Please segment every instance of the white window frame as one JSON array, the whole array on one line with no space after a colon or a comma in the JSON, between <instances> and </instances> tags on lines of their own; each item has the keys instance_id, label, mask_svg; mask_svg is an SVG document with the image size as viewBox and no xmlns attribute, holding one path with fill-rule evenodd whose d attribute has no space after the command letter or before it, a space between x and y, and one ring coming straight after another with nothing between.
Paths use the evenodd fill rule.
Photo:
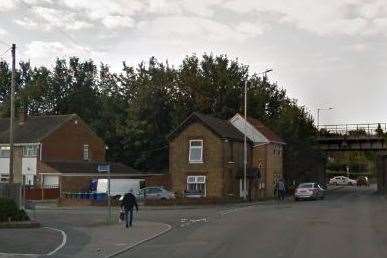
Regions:
<instances>
[{"instance_id":1,"label":"white window frame","mask_svg":"<svg viewBox=\"0 0 387 258\"><path fill-rule=\"evenodd\" d=\"M204 148L203 144L203 140L201 139L194 139L189 141L189 155L188 159L190 164L200 163L204 163L203 160L203 148ZM201 156L200 160L191 160L191 150L194 149L200 149L201 151ZM191 146L192 142L200 142L201 144L201 146Z\"/></svg>"},{"instance_id":2,"label":"white window frame","mask_svg":"<svg viewBox=\"0 0 387 258\"><path fill-rule=\"evenodd\" d=\"M3 146L1 147L0 148L0 158L9 158L10 156L10 147L8 146ZM8 153L7 155L3 155L5 154L2 152L7 151Z\"/></svg>"},{"instance_id":3,"label":"white window frame","mask_svg":"<svg viewBox=\"0 0 387 258\"><path fill-rule=\"evenodd\" d=\"M38 155L38 147L40 146L36 145L27 145L23 146L23 157L37 157Z\"/></svg>"},{"instance_id":4,"label":"white window frame","mask_svg":"<svg viewBox=\"0 0 387 258\"><path fill-rule=\"evenodd\" d=\"M203 184L204 186L204 193L200 195L189 195L186 197L206 197L207 191L207 183L206 176L202 175L199 175L195 176L187 176L186 189L187 191L190 184Z\"/></svg>"},{"instance_id":5,"label":"white window frame","mask_svg":"<svg viewBox=\"0 0 387 258\"><path fill-rule=\"evenodd\" d=\"M83 147L83 160L90 160L90 155L89 151L90 147L89 149L90 146L88 144L84 144Z\"/></svg>"}]
</instances>

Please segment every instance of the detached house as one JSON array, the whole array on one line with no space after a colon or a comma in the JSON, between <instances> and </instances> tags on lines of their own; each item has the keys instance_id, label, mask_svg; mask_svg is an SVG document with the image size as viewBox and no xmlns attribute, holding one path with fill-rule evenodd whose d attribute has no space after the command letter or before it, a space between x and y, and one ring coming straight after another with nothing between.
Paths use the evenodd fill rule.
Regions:
<instances>
[{"instance_id":1,"label":"detached house","mask_svg":"<svg viewBox=\"0 0 387 258\"><path fill-rule=\"evenodd\" d=\"M243 117L238 114L228 121L195 112L188 117L178 128L169 135L169 167L173 191L181 196L188 197L223 198L234 197L241 197L243 193L244 151L244 130L247 130L247 189L250 200L273 196L273 186L276 180L282 176L282 151L283 141L270 130L258 121L252 119L245 123Z\"/></svg>"}]
</instances>

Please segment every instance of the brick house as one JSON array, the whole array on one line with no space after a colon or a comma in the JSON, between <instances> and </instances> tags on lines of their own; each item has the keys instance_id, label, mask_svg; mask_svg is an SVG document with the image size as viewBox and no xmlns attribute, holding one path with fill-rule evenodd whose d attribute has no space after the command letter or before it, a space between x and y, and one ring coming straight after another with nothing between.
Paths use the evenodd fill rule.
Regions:
<instances>
[{"instance_id":1,"label":"brick house","mask_svg":"<svg viewBox=\"0 0 387 258\"><path fill-rule=\"evenodd\" d=\"M239 125L241 116L237 114L229 121L216 118L212 116L194 112L190 115L178 128L169 135L169 168L171 179L172 188L179 196L215 198L241 197L244 165L244 131ZM247 134L247 165L248 191L250 199L257 199L265 197L272 197L273 178L282 176L282 160L280 156L282 141L273 141L274 135L266 126L264 130L257 124L246 123L253 134ZM257 133L258 129L262 129L265 133ZM268 139L269 131L273 137ZM260 141L256 137L261 137Z\"/></svg>"},{"instance_id":2,"label":"brick house","mask_svg":"<svg viewBox=\"0 0 387 258\"><path fill-rule=\"evenodd\" d=\"M246 126L244 116L237 114L229 121L243 133L246 129L246 136L253 142L252 149L252 166L258 167L261 176L256 187L259 190L251 192L254 194L258 194L258 197L273 197L275 185L278 180L283 177L283 154L285 142L273 131L258 120L247 116L247 121Z\"/></svg>"},{"instance_id":3,"label":"brick house","mask_svg":"<svg viewBox=\"0 0 387 258\"><path fill-rule=\"evenodd\" d=\"M64 191L87 191L92 178L97 178L102 176L97 171L98 164L106 164L105 157L105 151L106 147L104 141L76 114L68 115L36 116L27 117L22 115L15 121L14 142L14 182L18 183L22 183L42 189L59 189L55 192ZM9 119L0 119L0 178L3 182L8 180L9 176L9 157L10 153L9 140ZM137 171L122 164L118 163L110 163L112 178L135 178L148 175L143 175Z\"/></svg>"},{"instance_id":4,"label":"brick house","mask_svg":"<svg viewBox=\"0 0 387 258\"><path fill-rule=\"evenodd\" d=\"M244 135L239 131L228 121L222 120L211 116L198 113L193 113L174 131L169 136L169 169L171 178L172 188L178 195L198 197L219 198L223 198L229 196L240 197L240 189L241 177L243 169L243 149ZM248 148L248 157L251 153L250 148Z\"/></svg>"}]
</instances>

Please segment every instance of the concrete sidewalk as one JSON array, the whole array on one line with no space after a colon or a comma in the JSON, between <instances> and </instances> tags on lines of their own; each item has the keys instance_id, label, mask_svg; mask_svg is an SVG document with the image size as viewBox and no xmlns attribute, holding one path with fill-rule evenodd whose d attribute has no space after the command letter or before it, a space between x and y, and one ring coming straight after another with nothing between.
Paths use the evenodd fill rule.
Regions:
<instances>
[{"instance_id":1,"label":"concrete sidewalk","mask_svg":"<svg viewBox=\"0 0 387 258\"><path fill-rule=\"evenodd\" d=\"M44 257L48 255L52 257L82 257L86 258L99 257L112 257L130 249L140 244L159 236L169 231L172 227L166 224L153 222L141 221L135 221L134 225L128 229L122 224L77 227L77 232L86 237L86 241L78 244L77 236L69 232L63 231L63 236L52 228L24 229L2 229L0 232L0 258L13 257Z\"/></svg>"},{"instance_id":2,"label":"concrete sidewalk","mask_svg":"<svg viewBox=\"0 0 387 258\"><path fill-rule=\"evenodd\" d=\"M166 224L153 222L136 221L132 227L127 228L122 224L108 225L104 226L77 228L90 236L90 241L80 252L75 255L78 257L112 257L123 252L128 250L133 247L168 232L171 228L171 226ZM59 251L58 256L63 257Z\"/></svg>"}]
</instances>

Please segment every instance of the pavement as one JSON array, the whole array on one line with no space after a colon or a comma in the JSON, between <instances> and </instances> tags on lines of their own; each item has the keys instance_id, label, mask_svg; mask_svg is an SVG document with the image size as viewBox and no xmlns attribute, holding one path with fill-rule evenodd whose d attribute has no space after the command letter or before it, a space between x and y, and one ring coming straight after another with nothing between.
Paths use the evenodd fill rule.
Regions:
<instances>
[{"instance_id":1,"label":"pavement","mask_svg":"<svg viewBox=\"0 0 387 258\"><path fill-rule=\"evenodd\" d=\"M43 220L48 227L33 229L2 229L0 232L0 258L11 257L45 257L49 256L54 257L112 257L137 245L146 242L167 232L171 229L170 225L163 223L144 221L136 221L132 227L127 228L121 223L116 223L109 225L104 222L106 218L98 219L95 216L81 222L83 218L75 220L70 219L63 223L58 223L61 219L65 221L64 216L50 223L49 220ZM71 215L67 214L68 217L78 217L78 215Z\"/></svg>"},{"instance_id":2,"label":"pavement","mask_svg":"<svg viewBox=\"0 0 387 258\"><path fill-rule=\"evenodd\" d=\"M291 257L370 258L387 257L387 200L383 197L375 194L375 187L361 188L349 187L331 187L325 200L294 202L291 198L284 201L271 201L250 204L171 209L141 209L135 216L135 226L127 230L118 224L106 226L106 209L100 208L78 209L43 209L35 211L35 216L45 226L59 229L66 233L67 242L51 256L56 257L108 257L114 254L118 257L153 258L210 257L235 258L261 257L265 258L278 257ZM24 247L13 246L13 251L20 250L27 252L40 246L27 241ZM58 235L53 236L39 236L39 240L57 239ZM3 231L0 231L0 253L5 248L1 236ZM59 244L59 240L52 242L50 251ZM49 247L41 246L42 253L48 251ZM113 217L117 218L119 210L113 210ZM34 236L27 231L22 238ZM14 235L15 241L20 237ZM9 232L5 235L13 234Z\"/></svg>"}]
</instances>

